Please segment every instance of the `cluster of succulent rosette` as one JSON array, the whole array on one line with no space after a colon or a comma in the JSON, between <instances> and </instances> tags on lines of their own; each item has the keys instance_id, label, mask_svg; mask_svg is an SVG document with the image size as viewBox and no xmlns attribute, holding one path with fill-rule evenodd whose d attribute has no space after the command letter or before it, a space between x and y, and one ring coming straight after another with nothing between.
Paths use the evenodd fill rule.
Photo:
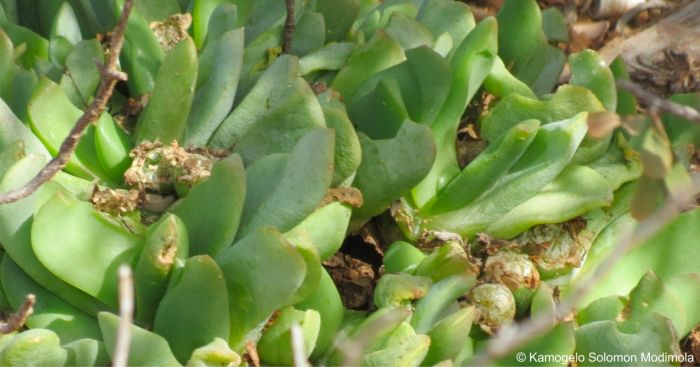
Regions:
<instances>
[{"instance_id":1,"label":"cluster of succulent rosette","mask_svg":"<svg viewBox=\"0 0 700 367\"><path fill-rule=\"evenodd\" d=\"M236 366L253 363L244 354L253 344L263 365L294 365L293 328L302 332L304 358L317 365L358 364L371 366L468 365L494 334L515 321L554 311L558 297L566 297L613 249L619 237L665 200L691 187L700 129L677 117L662 115L661 126L639 114L635 98L616 88L615 78L628 78L619 59L608 66L596 52L588 50L568 56L557 46L568 41L566 21L557 9L540 10L535 0L507 0L497 16L476 21L467 5L451 0L296 0L296 25L289 54L280 52L287 9L283 0L135 0L119 62L129 79L118 84L105 113L85 133L66 168L29 197L0 207L0 307L10 312L20 307L29 293L37 299L24 329L0 337L0 365L109 366L119 322L118 268L124 263L132 267L136 303L128 365ZM50 160L96 93L101 74L94 60L104 60L109 37L123 7L123 0L0 0L0 193L23 186ZM680 354L679 342L700 320L700 210L683 212L672 224L628 254L581 302L577 312L519 350L553 354ZM380 216L392 234L370 302L361 310L348 310L324 262L336 256L346 237ZM617 115L635 124L592 135L591 121ZM466 160L458 146L460 128L475 151ZM678 102L700 107L699 94L672 96ZM516 365L515 353L496 364Z\"/></svg>"}]
</instances>

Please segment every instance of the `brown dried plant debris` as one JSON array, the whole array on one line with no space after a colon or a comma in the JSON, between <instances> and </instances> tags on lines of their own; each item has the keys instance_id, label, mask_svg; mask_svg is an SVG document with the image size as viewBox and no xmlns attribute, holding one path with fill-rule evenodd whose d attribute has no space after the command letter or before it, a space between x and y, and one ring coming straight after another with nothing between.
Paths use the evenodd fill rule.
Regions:
<instances>
[{"instance_id":1,"label":"brown dried plant debris","mask_svg":"<svg viewBox=\"0 0 700 367\"><path fill-rule=\"evenodd\" d=\"M243 354L243 358L249 366L256 367L260 367L260 360L255 343L251 340L248 340L245 345L245 353Z\"/></svg>"},{"instance_id":2,"label":"brown dried plant debris","mask_svg":"<svg viewBox=\"0 0 700 367\"><path fill-rule=\"evenodd\" d=\"M372 297L376 281L376 274L371 265L365 262L351 257L342 253L338 253L331 258L325 261L324 265L337 287L341 296L344 306L349 309L362 310L366 310L370 308L372 301Z\"/></svg>"},{"instance_id":3,"label":"brown dried plant debris","mask_svg":"<svg viewBox=\"0 0 700 367\"><path fill-rule=\"evenodd\" d=\"M92 205L99 211L110 214L114 216L121 216L135 211L140 207L141 201L141 196L138 190L110 189L109 188L101 189L96 185L89 200Z\"/></svg>"},{"instance_id":4,"label":"brown dried plant debris","mask_svg":"<svg viewBox=\"0 0 700 367\"><path fill-rule=\"evenodd\" d=\"M162 22L155 21L150 23L150 27L153 31L164 50L167 52L171 49L178 43L188 37L187 31L192 23L192 16L187 13L183 14L176 14L172 15L166 20Z\"/></svg>"},{"instance_id":5,"label":"brown dried plant debris","mask_svg":"<svg viewBox=\"0 0 700 367\"><path fill-rule=\"evenodd\" d=\"M329 189L319 205L320 208L333 202L338 202L349 205L353 207L358 208L362 206L364 202L362 192L354 187L347 187L343 186Z\"/></svg>"},{"instance_id":6,"label":"brown dried plant debris","mask_svg":"<svg viewBox=\"0 0 700 367\"><path fill-rule=\"evenodd\" d=\"M700 324L691 331L687 338L684 339L681 344L681 349L683 353L687 355L691 355L695 358L691 359L695 361L700 361ZM696 365L695 363L691 362L685 362L680 365L683 367L688 367Z\"/></svg>"},{"instance_id":7,"label":"brown dried plant debris","mask_svg":"<svg viewBox=\"0 0 700 367\"><path fill-rule=\"evenodd\" d=\"M173 142L169 145L165 145L159 142L145 142L141 143L131 151L130 155L133 159L132 165L125 173L125 183L142 191L149 191L167 195L177 189L177 193L182 193L210 176L212 167L215 161L226 156L227 152L200 148L194 149L185 149L179 146L177 142Z\"/></svg>"},{"instance_id":8,"label":"brown dried plant debris","mask_svg":"<svg viewBox=\"0 0 700 367\"><path fill-rule=\"evenodd\" d=\"M468 250L468 247L466 247L465 243L461 236L455 233L444 231L424 231L418 239L416 244L418 248L427 250L431 250L442 246L450 242L456 242L462 247Z\"/></svg>"}]
</instances>

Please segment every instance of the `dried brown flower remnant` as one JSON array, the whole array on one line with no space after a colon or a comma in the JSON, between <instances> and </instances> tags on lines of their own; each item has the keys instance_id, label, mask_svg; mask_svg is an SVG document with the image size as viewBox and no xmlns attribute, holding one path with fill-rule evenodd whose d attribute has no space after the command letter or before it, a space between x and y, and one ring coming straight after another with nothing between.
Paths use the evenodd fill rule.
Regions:
<instances>
[{"instance_id":1,"label":"dried brown flower remnant","mask_svg":"<svg viewBox=\"0 0 700 367\"><path fill-rule=\"evenodd\" d=\"M492 284L486 283L478 286L472 289L468 296L468 301L476 307L477 315L475 322L480 326L482 330L491 335L496 334L501 328L510 324L514 320L516 308L515 300L510 290L505 286L501 284Z\"/></svg>"},{"instance_id":2,"label":"dried brown flower remnant","mask_svg":"<svg viewBox=\"0 0 700 367\"><path fill-rule=\"evenodd\" d=\"M120 216L134 211L138 209L140 202L140 195L138 190L109 189L109 188L102 190L95 186L90 201L96 209L102 212L110 214L114 216Z\"/></svg>"},{"instance_id":3,"label":"dried brown flower remnant","mask_svg":"<svg viewBox=\"0 0 700 367\"><path fill-rule=\"evenodd\" d=\"M487 281L500 283L508 287L512 291L523 288L534 289L538 287L540 278L537 269L530 259L528 255L507 251L501 251L487 258L485 265L484 274Z\"/></svg>"},{"instance_id":4,"label":"dried brown flower remnant","mask_svg":"<svg viewBox=\"0 0 700 367\"><path fill-rule=\"evenodd\" d=\"M528 253L532 255L533 261L545 278L553 277L564 273L573 268L579 267L590 245L592 233L583 230L586 226L584 221L577 219L556 225L547 224L534 227L520 236L517 241L525 246Z\"/></svg>"},{"instance_id":5,"label":"dried brown flower remnant","mask_svg":"<svg viewBox=\"0 0 700 367\"><path fill-rule=\"evenodd\" d=\"M192 16L187 13L183 14L176 14L172 15L166 20L162 22L155 21L150 23L150 27L155 34L161 45L166 52L173 48L178 43L188 37L187 31L192 23Z\"/></svg>"},{"instance_id":6,"label":"dried brown flower remnant","mask_svg":"<svg viewBox=\"0 0 700 367\"><path fill-rule=\"evenodd\" d=\"M137 188L141 191L148 191L166 194L176 191L180 196L184 196L191 187L209 177L214 161L224 156L223 152L201 149L187 150L179 146L177 142L167 145L157 142L143 142L133 149L130 154L133 159L132 165L125 173L125 182L129 185Z\"/></svg>"}]
</instances>

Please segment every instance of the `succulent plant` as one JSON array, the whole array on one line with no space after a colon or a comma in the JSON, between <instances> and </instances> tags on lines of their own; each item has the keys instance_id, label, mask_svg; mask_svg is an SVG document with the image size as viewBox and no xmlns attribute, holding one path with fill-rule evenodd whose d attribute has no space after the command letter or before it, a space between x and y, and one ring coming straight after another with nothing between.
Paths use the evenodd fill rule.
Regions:
<instances>
[{"instance_id":1,"label":"succulent plant","mask_svg":"<svg viewBox=\"0 0 700 367\"><path fill-rule=\"evenodd\" d=\"M105 111L87 128L65 168L28 197L0 206L0 306L7 311L20 309L29 293L37 298L25 327L0 336L0 365L108 365L115 359L120 317L119 266L133 268L135 308L127 365L256 365L293 365L301 358L324 365L347 364L407 366L474 363L485 339L521 319L555 313L555 285L562 295L572 294L614 247L617 234L651 213L666 196L678 198L693 184L700 130L672 116L661 116L669 136L661 134L646 120L637 133L619 129L596 136L589 127L596 116L636 114L636 100L616 89L615 78L625 76L619 61L609 67L590 49L567 57L556 45L567 40L561 12L541 11L534 0L506 0L497 16L475 21L468 5L451 0L334 0L296 1L291 49L282 54L287 10L281 0L136 0L126 27L119 66L129 79L118 83ZM0 0L0 194L22 186L58 154L71 129L96 96L102 73L92 60L103 61L125 1ZM555 353L678 353L678 339L700 322L696 296L700 291L697 262L698 210L694 208L630 253L581 303L575 321L558 321L548 334L521 349ZM329 265L347 238L384 213L400 231L362 286L370 301L363 310L348 310ZM455 146L463 115L480 144L465 165ZM694 94L671 97L678 102L700 107L700 98ZM566 64L572 73L569 82L558 86L559 77ZM493 363L514 365L510 356Z\"/></svg>"}]
</instances>

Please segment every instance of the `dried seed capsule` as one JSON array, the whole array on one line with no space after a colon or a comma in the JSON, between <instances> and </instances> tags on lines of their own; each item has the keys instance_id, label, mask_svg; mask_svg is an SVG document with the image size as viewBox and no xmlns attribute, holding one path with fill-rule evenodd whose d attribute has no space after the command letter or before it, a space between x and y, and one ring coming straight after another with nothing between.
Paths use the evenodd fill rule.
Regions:
<instances>
[{"instance_id":1,"label":"dried seed capsule","mask_svg":"<svg viewBox=\"0 0 700 367\"><path fill-rule=\"evenodd\" d=\"M529 255L505 251L501 251L491 256L486 260L484 273L487 280L500 283L508 287L512 292L522 288L536 289L539 284L540 277L537 269L528 256Z\"/></svg>"},{"instance_id":2,"label":"dried seed capsule","mask_svg":"<svg viewBox=\"0 0 700 367\"><path fill-rule=\"evenodd\" d=\"M507 287L501 284L494 284L486 283L476 287L469 293L469 302L476 306L477 313L477 317L476 321L485 332L492 335L496 333L500 328L509 324L513 321L516 309L514 296Z\"/></svg>"}]
</instances>

